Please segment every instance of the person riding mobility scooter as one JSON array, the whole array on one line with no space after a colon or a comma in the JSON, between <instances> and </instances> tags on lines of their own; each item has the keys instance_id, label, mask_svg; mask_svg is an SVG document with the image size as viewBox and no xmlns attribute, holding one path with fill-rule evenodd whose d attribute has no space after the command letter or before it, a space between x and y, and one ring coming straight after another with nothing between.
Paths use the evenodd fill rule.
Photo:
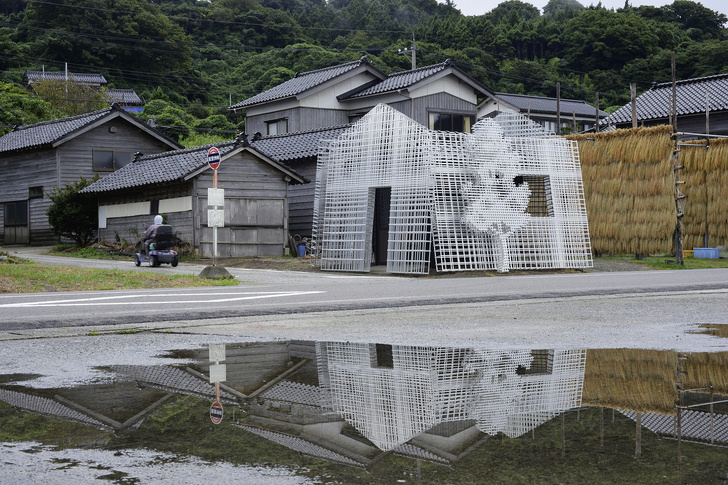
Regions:
<instances>
[{"instance_id":1,"label":"person riding mobility scooter","mask_svg":"<svg viewBox=\"0 0 728 485\"><path fill-rule=\"evenodd\" d=\"M145 232L143 237L141 250L135 254L135 265L140 266L142 262L148 262L150 266L155 267L163 263L176 267L179 261L177 252L171 249L176 243L176 238L172 230L172 225L162 224L162 217L158 215L154 217L154 224L149 227Z\"/></svg>"}]
</instances>

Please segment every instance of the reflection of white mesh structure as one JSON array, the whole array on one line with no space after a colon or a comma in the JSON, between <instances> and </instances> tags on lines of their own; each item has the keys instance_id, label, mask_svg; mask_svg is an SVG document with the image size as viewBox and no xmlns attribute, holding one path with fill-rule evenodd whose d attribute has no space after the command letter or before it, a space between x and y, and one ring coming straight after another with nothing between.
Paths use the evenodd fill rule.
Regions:
<instances>
[{"instance_id":1,"label":"reflection of white mesh structure","mask_svg":"<svg viewBox=\"0 0 728 485\"><path fill-rule=\"evenodd\" d=\"M473 134L430 131L388 106L378 105L351 129L320 152L317 172L313 237L318 262L324 270L368 271L371 263L376 188L391 187L387 249L387 272L424 273L429 271L432 249L438 271L546 268L579 268L592 266L591 253L578 153L575 142L549 136L540 126L515 113L504 113L493 119L482 120L473 126Z\"/></svg>"},{"instance_id":2,"label":"reflection of white mesh structure","mask_svg":"<svg viewBox=\"0 0 728 485\"><path fill-rule=\"evenodd\" d=\"M528 351L486 351L466 349L402 346L379 346L363 343L318 342L317 347L320 385L327 390L332 410L339 414L382 450L390 450L440 423L475 419L477 428L488 434L503 433L511 437L519 436L564 411L580 405L584 374L586 350L532 352Z\"/></svg>"}]
</instances>

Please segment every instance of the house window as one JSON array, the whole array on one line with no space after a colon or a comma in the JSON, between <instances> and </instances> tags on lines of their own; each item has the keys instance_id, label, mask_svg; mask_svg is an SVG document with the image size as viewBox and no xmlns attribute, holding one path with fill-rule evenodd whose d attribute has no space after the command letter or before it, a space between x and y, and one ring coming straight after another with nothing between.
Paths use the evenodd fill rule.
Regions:
<instances>
[{"instance_id":1,"label":"house window","mask_svg":"<svg viewBox=\"0 0 728 485\"><path fill-rule=\"evenodd\" d=\"M436 113L431 112L429 115L429 128L432 130L471 133L471 116L462 114Z\"/></svg>"},{"instance_id":2,"label":"house window","mask_svg":"<svg viewBox=\"0 0 728 485\"><path fill-rule=\"evenodd\" d=\"M31 186L33 187L29 187L29 199L38 198L43 198L44 194L42 186Z\"/></svg>"},{"instance_id":3,"label":"house window","mask_svg":"<svg viewBox=\"0 0 728 485\"><path fill-rule=\"evenodd\" d=\"M117 170L133 161L133 152L128 152L105 150L93 150L93 167L94 171L112 171Z\"/></svg>"},{"instance_id":4,"label":"house window","mask_svg":"<svg viewBox=\"0 0 728 485\"><path fill-rule=\"evenodd\" d=\"M288 119L280 119L266 122L267 128L267 135L275 135L288 133Z\"/></svg>"}]
</instances>

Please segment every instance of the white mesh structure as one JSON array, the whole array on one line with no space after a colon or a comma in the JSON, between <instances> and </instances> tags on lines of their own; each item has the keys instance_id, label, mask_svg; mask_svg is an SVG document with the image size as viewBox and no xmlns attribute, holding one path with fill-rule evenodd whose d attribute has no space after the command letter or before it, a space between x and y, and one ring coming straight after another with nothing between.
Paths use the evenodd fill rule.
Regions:
<instances>
[{"instance_id":1,"label":"white mesh structure","mask_svg":"<svg viewBox=\"0 0 728 485\"><path fill-rule=\"evenodd\" d=\"M391 358L382 360L380 351L375 344L340 342L318 342L317 347L320 385L326 389L330 407L383 451L391 450L440 423L475 419L479 430L492 435L501 432L510 437L520 436L558 414L581 404L586 350L552 351L487 351L471 349L401 346L379 346L391 351Z\"/></svg>"},{"instance_id":2,"label":"white mesh structure","mask_svg":"<svg viewBox=\"0 0 728 485\"><path fill-rule=\"evenodd\" d=\"M327 270L368 271L371 265L375 194L378 187L391 187L387 249L387 272L427 273L433 259L438 271L533 269L591 267L592 260L577 143L548 135L540 126L515 113L504 113L493 119L486 119L474 124L472 134L430 131L387 105L378 105L348 131L322 149L318 163L314 212L313 244L317 251L315 261Z\"/></svg>"}]
</instances>

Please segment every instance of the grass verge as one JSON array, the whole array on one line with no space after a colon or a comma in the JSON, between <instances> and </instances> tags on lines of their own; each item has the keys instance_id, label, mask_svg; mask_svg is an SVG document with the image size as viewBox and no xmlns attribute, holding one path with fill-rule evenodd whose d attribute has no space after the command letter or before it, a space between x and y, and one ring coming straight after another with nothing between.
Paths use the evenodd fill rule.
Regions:
<instances>
[{"instance_id":1,"label":"grass verge","mask_svg":"<svg viewBox=\"0 0 728 485\"><path fill-rule=\"evenodd\" d=\"M623 255L619 256L611 256L602 258L605 260L615 260L639 264L646 266L652 269L659 270L690 269L728 268L728 259L718 259L696 258L691 257L683 259L684 263L681 265L676 262L674 257L667 255L662 255L648 256L641 260L636 259L631 255Z\"/></svg>"},{"instance_id":2,"label":"grass verge","mask_svg":"<svg viewBox=\"0 0 728 485\"><path fill-rule=\"evenodd\" d=\"M239 282L234 279L213 280L200 278L194 275L169 275L112 269L107 270L44 265L26 261L18 264L0 264L0 293L21 293L40 292L113 290L155 288L173 288L219 286L236 286Z\"/></svg>"}]
</instances>

